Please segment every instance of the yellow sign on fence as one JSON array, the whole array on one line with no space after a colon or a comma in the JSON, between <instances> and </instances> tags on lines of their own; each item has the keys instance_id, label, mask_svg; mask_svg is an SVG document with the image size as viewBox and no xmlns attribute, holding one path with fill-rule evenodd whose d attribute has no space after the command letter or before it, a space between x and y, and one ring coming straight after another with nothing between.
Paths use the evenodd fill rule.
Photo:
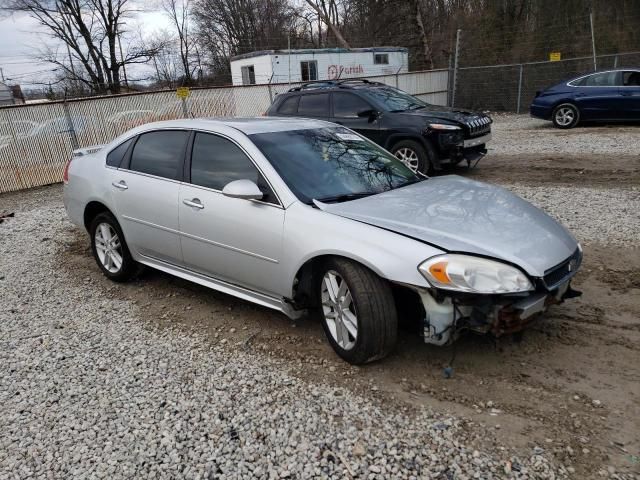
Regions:
<instances>
[{"instance_id":1,"label":"yellow sign on fence","mask_svg":"<svg viewBox=\"0 0 640 480\"><path fill-rule=\"evenodd\" d=\"M190 89L187 87L179 87L176 89L176 93L177 97L184 99L185 99L190 96Z\"/></svg>"},{"instance_id":2,"label":"yellow sign on fence","mask_svg":"<svg viewBox=\"0 0 640 480\"><path fill-rule=\"evenodd\" d=\"M549 55L549 60L553 62L554 61L560 61L561 59L561 52L551 52Z\"/></svg>"}]
</instances>

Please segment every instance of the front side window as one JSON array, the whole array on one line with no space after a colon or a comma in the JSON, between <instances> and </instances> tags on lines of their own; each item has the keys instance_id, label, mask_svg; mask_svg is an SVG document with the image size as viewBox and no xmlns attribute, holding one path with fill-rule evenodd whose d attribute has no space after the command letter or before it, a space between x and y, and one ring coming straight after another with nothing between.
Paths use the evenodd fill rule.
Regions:
<instances>
[{"instance_id":1,"label":"front side window","mask_svg":"<svg viewBox=\"0 0 640 480\"><path fill-rule=\"evenodd\" d=\"M302 81L314 81L318 79L317 74L317 61L303 61L300 63L301 67L301 77Z\"/></svg>"},{"instance_id":2,"label":"front side window","mask_svg":"<svg viewBox=\"0 0 640 480\"><path fill-rule=\"evenodd\" d=\"M623 73L623 86L640 86L640 71L626 71L624 72Z\"/></svg>"},{"instance_id":3,"label":"front side window","mask_svg":"<svg viewBox=\"0 0 640 480\"><path fill-rule=\"evenodd\" d=\"M335 92L332 94L333 104L333 111L334 117L343 118L358 118L358 113L361 112L372 109L370 105L355 94L343 92Z\"/></svg>"},{"instance_id":4,"label":"front side window","mask_svg":"<svg viewBox=\"0 0 640 480\"><path fill-rule=\"evenodd\" d=\"M242 80L242 84L245 85L252 85L256 84L255 77L255 70L253 65L249 65L247 66L242 66L241 68Z\"/></svg>"},{"instance_id":5,"label":"front side window","mask_svg":"<svg viewBox=\"0 0 640 480\"><path fill-rule=\"evenodd\" d=\"M377 88L370 88L362 91L363 93L374 101L384 106L385 110L393 112L411 110L423 108L428 105L420 99L398 89L391 87L379 87Z\"/></svg>"},{"instance_id":6,"label":"front side window","mask_svg":"<svg viewBox=\"0 0 640 480\"><path fill-rule=\"evenodd\" d=\"M197 185L221 191L229 183L236 180L245 179L253 181L265 194L264 201L275 203L275 198L268 185L249 157L233 142L217 135L197 132L195 136L193 146L191 160L191 183Z\"/></svg>"},{"instance_id":7,"label":"front side window","mask_svg":"<svg viewBox=\"0 0 640 480\"><path fill-rule=\"evenodd\" d=\"M176 179L180 178L185 149L189 134L185 131L160 130L152 132L141 134L135 144L131 155L130 166L130 170L149 174L170 179Z\"/></svg>"},{"instance_id":8,"label":"front side window","mask_svg":"<svg viewBox=\"0 0 640 480\"><path fill-rule=\"evenodd\" d=\"M127 151L129 147L133 141L133 137L118 146L108 153L106 159L106 164L109 166L118 168L121 164Z\"/></svg>"},{"instance_id":9,"label":"front side window","mask_svg":"<svg viewBox=\"0 0 640 480\"><path fill-rule=\"evenodd\" d=\"M298 199L309 204L314 200L329 202L341 201L374 194L400 187L420 180L411 170L393 156L375 144L356 135L344 127L330 127L326 128L252 134L250 138L266 157Z\"/></svg>"},{"instance_id":10,"label":"front side window","mask_svg":"<svg viewBox=\"0 0 640 480\"><path fill-rule=\"evenodd\" d=\"M300 116L323 117L329 117L329 93L324 93L322 94L318 94L302 95L299 100L298 113Z\"/></svg>"}]
</instances>

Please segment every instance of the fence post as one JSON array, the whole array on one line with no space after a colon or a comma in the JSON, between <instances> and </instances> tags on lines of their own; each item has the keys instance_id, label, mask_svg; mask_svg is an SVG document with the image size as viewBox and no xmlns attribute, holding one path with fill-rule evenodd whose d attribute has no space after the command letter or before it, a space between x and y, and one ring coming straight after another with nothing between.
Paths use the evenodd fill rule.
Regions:
<instances>
[{"instance_id":1,"label":"fence post","mask_svg":"<svg viewBox=\"0 0 640 480\"><path fill-rule=\"evenodd\" d=\"M523 64L520 64L519 71L518 89L517 98L517 106L516 113L520 114L521 102L522 83L523 77Z\"/></svg>"},{"instance_id":2,"label":"fence post","mask_svg":"<svg viewBox=\"0 0 640 480\"><path fill-rule=\"evenodd\" d=\"M455 105L455 100L457 85L457 79L459 56L459 49L460 43L461 29L458 29L456 35L456 41L454 62L453 83L452 87L451 106L454 107Z\"/></svg>"},{"instance_id":3,"label":"fence post","mask_svg":"<svg viewBox=\"0 0 640 480\"><path fill-rule=\"evenodd\" d=\"M63 108L67 124L68 131L70 134L73 150L78 149L79 145L73 122L70 113L65 94L63 101Z\"/></svg>"},{"instance_id":4,"label":"fence post","mask_svg":"<svg viewBox=\"0 0 640 480\"><path fill-rule=\"evenodd\" d=\"M188 110L186 100L187 99L183 97L181 100L182 105L183 115L184 118L188 118Z\"/></svg>"},{"instance_id":5,"label":"fence post","mask_svg":"<svg viewBox=\"0 0 640 480\"><path fill-rule=\"evenodd\" d=\"M614 63L613 67L614 69L618 68L618 55L615 55L614 59Z\"/></svg>"},{"instance_id":6,"label":"fence post","mask_svg":"<svg viewBox=\"0 0 640 480\"><path fill-rule=\"evenodd\" d=\"M395 87L398 88L399 88L399 75L401 68L402 70L402 65L401 67L399 67L395 74Z\"/></svg>"},{"instance_id":7,"label":"fence post","mask_svg":"<svg viewBox=\"0 0 640 480\"><path fill-rule=\"evenodd\" d=\"M591 35L592 43L592 49L593 57L594 71L597 71L597 60L596 53L595 38L594 27L593 16L593 12L590 12L589 18L590 20Z\"/></svg>"}]
</instances>

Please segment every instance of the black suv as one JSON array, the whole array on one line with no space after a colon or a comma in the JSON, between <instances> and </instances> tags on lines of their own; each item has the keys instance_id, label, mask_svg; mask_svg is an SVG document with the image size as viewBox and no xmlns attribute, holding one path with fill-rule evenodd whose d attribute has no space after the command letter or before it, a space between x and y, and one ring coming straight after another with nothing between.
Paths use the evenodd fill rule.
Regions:
<instances>
[{"instance_id":1,"label":"black suv","mask_svg":"<svg viewBox=\"0 0 640 480\"><path fill-rule=\"evenodd\" d=\"M343 80L308 83L277 96L265 115L274 116L295 116L326 120L343 125L369 138L391 152L413 170L426 174L440 169L445 165L455 165L465 160L470 164L486 154L486 144L491 138L491 118L483 114L428 104L405 92L381 83L364 80Z\"/></svg>"}]
</instances>

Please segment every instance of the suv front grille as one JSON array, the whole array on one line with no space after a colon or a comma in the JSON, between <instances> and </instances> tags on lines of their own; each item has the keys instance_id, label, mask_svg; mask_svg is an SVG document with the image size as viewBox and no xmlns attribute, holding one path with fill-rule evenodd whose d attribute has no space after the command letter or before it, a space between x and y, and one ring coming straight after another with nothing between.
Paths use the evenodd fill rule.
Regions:
<instances>
[{"instance_id":1,"label":"suv front grille","mask_svg":"<svg viewBox=\"0 0 640 480\"><path fill-rule=\"evenodd\" d=\"M543 281L547 289L551 290L563 283L573 276L576 272L581 264L582 257L579 247L571 256L558 265L546 271L544 276Z\"/></svg>"},{"instance_id":2,"label":"suv front grille","mask_svg":"<svg viewBox=\"0 0 640 480\"><path fill-rule=\"evenodd\" d=\"M491 130L491 118L484 116L478 117L466 122L467 132L467 138L472 138L483 135L488 134Z\"/></svg>"}]
</instances>

